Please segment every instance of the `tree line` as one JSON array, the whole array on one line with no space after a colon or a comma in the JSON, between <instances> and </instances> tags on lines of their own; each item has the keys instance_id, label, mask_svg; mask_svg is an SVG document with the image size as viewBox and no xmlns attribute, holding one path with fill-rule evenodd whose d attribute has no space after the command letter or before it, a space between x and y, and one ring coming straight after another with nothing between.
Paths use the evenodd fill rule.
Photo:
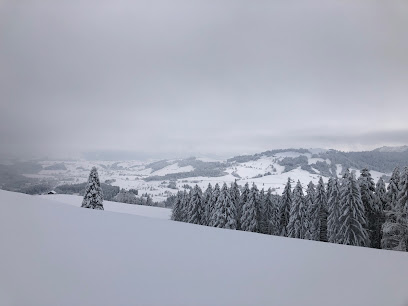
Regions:
<instances>
[{"instance_id":1,"label":"tree line","mask_svg":"<svg viewBox=\"0 0 408 306\"><path fill-rule=\"evenodd\" d=\"M240 186L235 182L228 186L225 182L221 188L218 183L213 187L210 183L204 193L197 184L188 192L179 191L176 196L172 213L172 220L208 226L253 232L287 237L383 249L407 251L408 237L408 166L400 172L398 167L393 170L387 189L382 177L375 184L368 169L363 169L358 179L355 174L347 169L340 179L331 177L325 185L321 176L316 187L311 181L307 186L305 191L299 180L292 189L292 180L289 178L281 195L272 194L271 190L259 190L255 184Z\"/></svg>"}]
</instances>

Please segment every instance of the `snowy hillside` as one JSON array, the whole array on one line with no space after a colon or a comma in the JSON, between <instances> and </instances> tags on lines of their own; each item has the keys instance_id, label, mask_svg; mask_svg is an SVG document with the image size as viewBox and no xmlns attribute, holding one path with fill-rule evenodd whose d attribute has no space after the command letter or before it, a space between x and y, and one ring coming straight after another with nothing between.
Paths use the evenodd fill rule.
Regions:
<instances>
[{"instance_id":1,"label":"snowy hillside","mask_svg":"<svg viewBox=\"0 0 408 306\"><path fill-rule=\"evenodd\" d=\"M171 209L156 207L150 207L148 206L129 204L115 202L105 201L103 203L105 211L116 212L136 215L156 218L169 220L171 216ZM83 197L74 195L57 194L53 195L44 195L38 196L45 199L54 201L75 206L77 207L81 207Z\"/></svg>"},{"instance_id":2,"label":"snowy hillside","mask_svg":"<svg viewBox=\"0 0 408 306\"><path fill-rule=\"evenodd\" d=\"M325 306L403 306L408 304L408 293L406 286L408 271L408 255L404 253L338 245L219 229L106 211L87 210L40 197L0 191L0 244L2 248L0 255L0 305L8 306L15 305L67 306L78 305L274 305L297 306L302 305Z\"/></svg>"},{"instance_id":3,"label":"snowy hillside","mask_svg":"<svg viewBox=\"0 0 408 306\"><path fill-rule=\"evenodd\" d=\"M343 152L331 150L315 149L291 149L266 151L258 154L237 156L226 160L219 160L204 158L191 158L183 159L139 161L135 160L117 161L60 160L56 161L48 160L29 163L21 163L13 169L8 166L0 167L0 188L27 193L45 193L44 189L34 189L30 191L26 186L34 185L38 182L48 182L53 189L59 185L86 183L91 168L95 166L98 170L101 182L129 190L134 189L138 191L138 196L150 196L155 201L163 201L171 195L176 194L178 190L184 190L197 184L204 190L209 183L213 184L233 183L236 179L239 185L256 183L259 188L272 188L274 193L281 194L285 183L289 177L294 181L300 180L304 188L311 181L316 184L321 175L326 183L330 176L341 176L347 168L358 173L361 169L368 168L375 182L382 176L388 177L396 165L402 167L408 165L408 151L401 150L404 147L384 147L373 151L359 152ZM8 174L13 170L17 171L19 176L13 181L9 179ZM35 182L25 182L25 179L38 180ZM17 187L12 185L15 180ZM3 176L3 185L1 180Z\"/></svg>"},{"instance_id":4,"label":"snowy hillside","mask_svg":"<svg viewBox=\"0 0 408 306\"><path fill-rule=\"evenodd\" d=\"M408 146L406 145L402 146L398 146L392 147L388 146L384 146L380 148L375 149L374 151L383 152L401 152L408 151Z\"/></svg>"}]
</instances>

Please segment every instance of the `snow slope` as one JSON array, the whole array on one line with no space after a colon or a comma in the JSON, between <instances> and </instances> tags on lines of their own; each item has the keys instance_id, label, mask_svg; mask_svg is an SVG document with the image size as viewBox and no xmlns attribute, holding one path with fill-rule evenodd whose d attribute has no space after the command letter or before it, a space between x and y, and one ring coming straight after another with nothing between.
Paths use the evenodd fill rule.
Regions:
<instances>
[{"instance_id":1,"label":"snow slope","mask_svg":"<svg viewBox=\"0 0 408 306\"><path fill-rule=\"evenodd\" d=\"M106 305L262 305L297 306L301 305L324 306L403 306L408 304L408 292L406 288L408 269L408 254L395 252L337 245L212 228L138 216L84 209L38 197L0 191L0 305L36 305L41 306Z\"/></svg>"},{"instance_id":2,"label":"snow slope","mask_svg":"<svg viewBox=\"0 0 408 306\"><path fill-rule=\"evenodd\" d=\"M171 209L166 208L154 207L121 203L108 201L104 201L103 203L105 211L124 213L136 215L156 218L163 219L170 219L171 215ZM55 194L53 195L43 195L37 196L46 199L56 201L61 203L68 204L78 207L81 207L82 202L83 198L82 196L59 194Z\"/></svg>"}]
</instances>

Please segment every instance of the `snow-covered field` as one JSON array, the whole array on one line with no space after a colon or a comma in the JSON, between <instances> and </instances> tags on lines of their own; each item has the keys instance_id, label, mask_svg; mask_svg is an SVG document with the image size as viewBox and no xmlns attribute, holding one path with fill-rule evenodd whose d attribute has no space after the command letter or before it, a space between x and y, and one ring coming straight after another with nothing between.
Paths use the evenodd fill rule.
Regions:
<instances>
[{"instance_id":1,"label":"snow-covered field","mask_svg":"<svg viewBox=\"0 0 408 306\"><path fill-rule=\"evenodd\" d=\"M297 306L301 305L324 306L404 306L408 304L407 278L408 272L408 255L405 253L337 245L212 228L134 215L84 209L41 197L0 191L0 305L36 305L40 306L105 305L262 305ZM150 210L157 208L145 207Z\"/></svg>"},{"instance_id":2,"label":"snow-covered field","mask_svg":"<svg viewBox=\"0 0 408 306\"><path fill-rule=\"evenodd\" d=\"M123 213L131 214L141 216L151 217L161 219L170 219L171 215L171 209L166 208L154 207L121 203L108 201L104 201L104 209L107 211ZM59 194L55 194L53 195L43 195L37 196L45 199L72 205L77 207L81 207L82 202L83 198L82 196Z\"/></svg>"},{"instance_id":3,"label":"snow-covered field","mask_svg":"<svg viewBox=\"0 0 408 306\"><path fill-rule=\"evenodd\" d=\"M221 184L225 183L229 184L237 180L239 185L256 183L260 189L274 188L275 193L281 194L289 176L295 183L298 179L305 188L310 181L317 183L320 176L320 171L316 169L316 163L325 161L329 165L332 161L312 157L312 153L304 153L294 152L290 151L277 153L272 156L262 156L257 160L239 163L235 162L228 166L225 170L226 175L218 177L201 177L193 176L174 179L177 189L169 188L170 179L166 178L155 180L144 180L148 177L153 176L163 177L170 174L184 174L196 170L192 165L180 166L178 160L169 160L160 168L152 169L151 161L87 161L83 160L73 161L39 161L44 168L57 164L63 163L67 170L43 170L36 174L26 174L30 177L49 179L54 179L61 184L81 183L86 181L90 170L93 166L97 167L101 181L109 180L112 185L127 189L139 189L139 195L149 194L155 201L164 201L169 195L174 194L179 190L183 190L185 183L193 187L196 183L204 190L210 182L213 185L217 183ZM299 157L300 156L306 157L309 165L316 173L311 173L299 167L285 173L285 167L279 164L282 159ZM375 181L385 173L370 171ZM342 165L336 164L338 176L342 170ZM208 161L205 157L196 159ZM323 176L324 181L327 182L328 178ZM358 172L358 169L350 169Z\"/></svg>"}]
</instances>

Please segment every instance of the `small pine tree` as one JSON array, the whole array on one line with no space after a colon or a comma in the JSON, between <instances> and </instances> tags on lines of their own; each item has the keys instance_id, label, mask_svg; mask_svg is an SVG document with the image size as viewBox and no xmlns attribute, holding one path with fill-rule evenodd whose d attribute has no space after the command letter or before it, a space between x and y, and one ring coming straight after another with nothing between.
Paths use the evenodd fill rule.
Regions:
<instances>
[{"instance_id":1,"label":"small pine tree","mask_svg":"<svg viewBox=\"0 0 408 306\"><path fill-rule=\"evenodd\" d=\"M202 204L204 211L203 220L202 218L203 225L209 225L210 221L211 213L211 202L213 190L212 185L209 183L207 188L203 195L202 199L203 203Z\"/></svg>"},{"instance_id":2,"label":"small pine tree","mask_svg":"<svg viewBox=\"0 0 408 306\"><path fill-rule=\"evenodd\" d=\"M328 199L328 241L332 243L339 243L339 239L340 219L341 210L340 205L340 191L339 184L337 178L330 178L329 183L331 192Z\"/></svg>"},{"instance_id":3,"label":"small pine tree","mask_svg":"<svg viewBox=\"0 0 408 306\"><path fill-rule=\"evenodd\" d=\"M306 224L307 224L306 217L305 201L302 186L299 180L293 190L292 204L290 212L289 221L287 228L288 237L295 238L299 238L304 239L307 231Z\"/></svg>"},{"instance_id":4,"label":"small pine tree","mask_svg":"<svg viewBox=\"0 0 408 306\"><path fill-rule=\"evenodd\" d=\"M383 226L383 231L382 248L387 249L401 251L408 251L408 167L405 167L401 175L399 182L399 186L398 201L391 211L386 211L387 220Z\"/></svg>"},{"instance_id":5,"label":"small pine tree","mask_svg":"<svg viewBox=\"0 0 408 306\"><path fill-rule=\"evenodd\" d=\"M285 186L284 190L282 194L280 206L280 216L281 236L287 236L287 232L286 229L289 222L290 209L291 209L292 204L292 200L291 181L289 177L287 183Z\"/></svg>"},{"instance_id":6,"label":"small pine tree","mask_svg":"<svg viewBox=\"0 0 408 306\"><path fill-rule=\"evenodd\" d=\"M189 209L188 213L189 223L198 224L202 224L202 219L204 215L204 211L202 205L202 192L199 186L195 185L192 192L189 204Z\"/></svg>"},{"instance_id":7,"label":"small pine tree","mask_svg":"<svg viewBox=\"0 0 408 306\"><path fill-rule=\"evenodd\" d=\"M153 206L153 201L151 197L149 196L151 195L147 195L146 202L146 206Z\"/></svg>"},{"instance_id":8,"label":"small pine tree","mask_svg":"<svg viewBox=\"0 0 408 306\"><path fill-rule=\"evenodd\" d=\"M367 246L368 234L364 227L366 223L364 207L361 198L360 189L354 174L350 174L348 168L343 178L340 190L340 216L339 220L340 224L338 235L339 238L338 242L342 244L361 246Z\"/></svg>"},{"instance_id":9,"label":"small pine tree","mask_svg":"<svg viewBox=\"0 0 408 306\"><path fill-rule=\"evenodd\" d=\"M96 167L93 167L91 170L85 190L85 192L81 207L100 210L104 210L103 203L103 193L100 184L100 182L98 174Z\"/></svg>"},{"instance_id":10,"label":"small pine tree","mask_svg":"<svg viewBox=\"0 0 408 306\"><path fill-rule=\"evenodd\" d=\"M240 230L241 230L241 221L243 209L244 204L247 202L250 192L249 184L247 183L246 183L241 194L238 204L236 207L237 229Z\"/></svg>"},{"instance_id":11,"label":"small pine tree","mask_svg":"<svg viewBox=\"0 0 408 306\"><path fill-rule=\"evenodd\" d=\"M244 231L259 232L259 224L258 222L259 218L257 214L259 210L258 208L259 194L258 189L254 183L249 194L247 200L243 206L241 221L241 229Z\"/></svg>"},{"instance_id":12,"label":"small pine tree","mask_svg":"<svg viewBox=\"0 0 408 306\"><path fill-rule=\"evenodd\" d=\"M320 241L326 242L328 241L327 236L327 218L328 214L327 203L327 199L324 184L322 177L320 177L319 180L316 190L316 199L315 197L316 206L319 207L320 225Z\"/></svg>"}]
</instances>

